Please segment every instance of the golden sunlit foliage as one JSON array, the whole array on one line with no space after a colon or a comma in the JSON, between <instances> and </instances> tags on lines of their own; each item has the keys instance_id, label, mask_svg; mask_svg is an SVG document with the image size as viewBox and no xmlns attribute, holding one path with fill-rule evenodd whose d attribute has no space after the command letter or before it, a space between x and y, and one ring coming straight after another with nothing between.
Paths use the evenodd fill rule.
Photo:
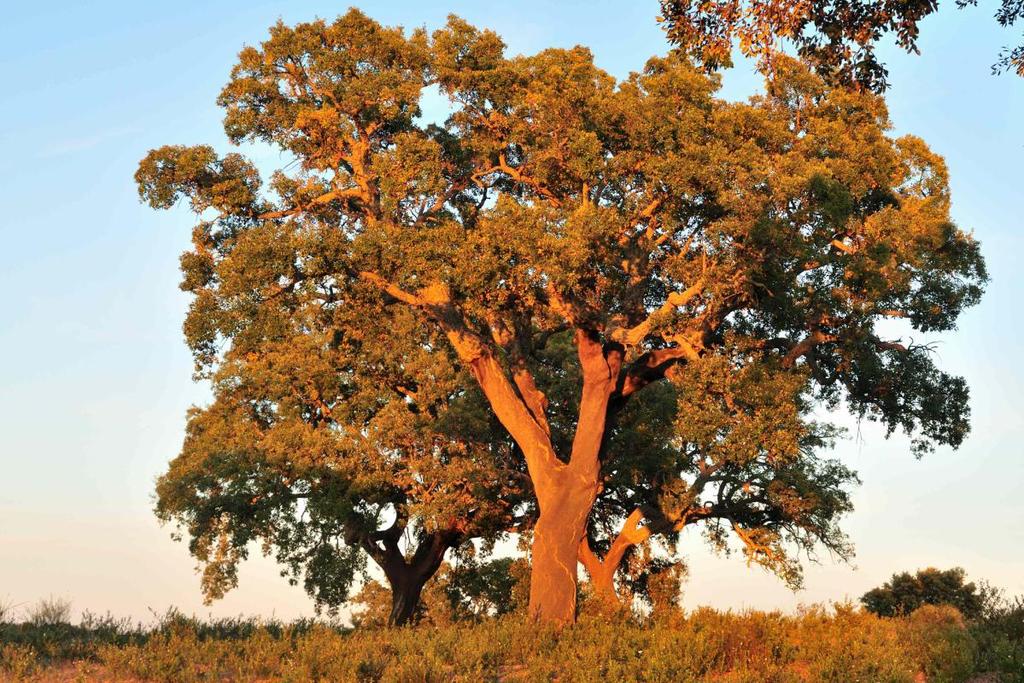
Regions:
<instances>
[{"instance_id":1,"label":"golden sunlit foliage","mask_svg":"<svg viewBox=\"0 0 1024 683\"><path fill-rule=\"evenodd\" d=\"M200 375L213 380L214 403L193 413L186 447L160 485L159 513L183 525L208 572L208 594L229 587L249 541L261 540L328 605L342 603L367 554L416 590L396 593L405 614L446 551L520 532L531 542L530 613L564 624L575 619L578 557L612 590L620 563L632 561L633 590L674 562L674 537L687 523L701 523L717 548L734 539L750 557L797 585L800 554L821 545L843 557L850 551L836 523L849 504L853 472L819 455L836 433L810 416L845 401L856 415L911 434L915 453L961 444L969 429L966 383L937 369L929 347L901 340L883 321L923 333L953 329L961 312L978 301L987 275L976 240L952 223L945 163L915 137L891 137L884 100L874 94L831 86L798 61L776 57L764 93L742 104L717 97L718 83L679 54L653 58L621 82L597 67L583 46L509 58L499 37L454 17L433 34L384 27L355 9L336 20L274 26L266 42L243 49L220 98L228 140L271 145L283 161L267 178L237 153L218 155L211 147L166 146L149 152L136 173L141 197L158 209L186 198L198 216L192 250L182 257L183 286L194 298L184 329ZM427 88L438 88L451 105L446 121L424 121L419 100ZM660 554L636 547L656 535Z\"/></svg>"}]
</instances>

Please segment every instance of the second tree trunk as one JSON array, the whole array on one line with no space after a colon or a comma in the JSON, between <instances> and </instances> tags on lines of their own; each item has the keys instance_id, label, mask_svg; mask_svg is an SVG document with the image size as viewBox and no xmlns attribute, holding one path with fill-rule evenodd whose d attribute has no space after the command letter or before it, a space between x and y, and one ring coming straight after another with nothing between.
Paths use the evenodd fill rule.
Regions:
<instances>
[{"instance_id":1,"label":"second tree trunk","mask_svg":"<svg viewBox=\"0 0 1024 683\"><path fill-rule=\"evenodd\" d=\"M419 606L422 590L426 582L415 576L413 572L409 572L405 575L394 579L389 578L391 586L392 606L388 621L389 626L403 626L412 623Z\"/></svg>"}]
</instances>

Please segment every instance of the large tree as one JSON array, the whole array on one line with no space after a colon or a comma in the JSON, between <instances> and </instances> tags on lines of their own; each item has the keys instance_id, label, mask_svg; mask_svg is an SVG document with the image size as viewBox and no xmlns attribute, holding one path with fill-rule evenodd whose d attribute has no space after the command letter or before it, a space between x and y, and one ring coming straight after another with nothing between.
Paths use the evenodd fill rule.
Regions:
<instances>
[{"instance_id":1,"label":"large tree","mask_svg":"<svg viewBox=\"0 0 1024 683\"><path fill-rule=\"evenodd\" d=\"M885 105L875 95L832 89L794 62L779 60L766 94L742 105L715 98L716 82L678 56L653 59L621 83L596 67L588 49L550 49L531 56L506 57L501 39L455 18L432 35L381 26L354 9L336 21L274 26L267 42L243 50L221 97L228 138L277 146L285 159L263 193L257 171L237 153L186 164L196 148L163 148L146 157L137 176L143 198L160 207L186 195L204 218L186 262L196 262L189 327L202 363L218 364L224 353L271 347L281 329L263 321L264 311L288 308L297 292L315 290L335 309L349 307L333 333L346 339L382 309L407 309L420 327L446 337L424 347L440 355L454 354L522 453L540 511L532 534L531 614L561 624L576 616L577 556L601 481L610 428L632 398L687 364L719 362L737 373L755 362L768 373L801 373L813 398L831 405L845 396L855 413L915 433L915 450L960 443L969 429L965 381L938 371L926 347L897 341L876 329L880 319L897 319L922 332L951 329L962 309L978 300L985 274L977 243L951 223L945 166L917 138L890 139ZM538 383L538 348L559 332L574 340L577 408L568 419ZM273 250L284 240L306 240L302 258L244 267L245 250ZM440 125L422 120L418 101L428 86L437 86L451 101L451 115ZM302 330L303 315L281 319Z\"/></svg>"},{"instance_id":2,"label":"large tree","mask_svg":"<svg viewBox=\"0 0 1024 683\"><path fill-rule=\"evenodd\" d=\"M880 40L891 35L898 46L909 52L918 53L919 23L938 9L938 0L760 0L754 3L743 0L660 0L669 38L688 54L712 69L730 63L734 41L744 55L756 58L764 65L769 64L771 55L785 42L794 45L800 58L813 65L817 72L830 82L882 91L887 88L887 68L876 58L875 47ZM1024 44L1012 47L1003 47L992 69L994 73L1013 71L1024 77ZM1024 4L1019 0L1000 0L994 16L1000 27L1011 27L1024 16ZM978 4L977 0L955 0L959 9Z\"/></svg>"}]
</instances>

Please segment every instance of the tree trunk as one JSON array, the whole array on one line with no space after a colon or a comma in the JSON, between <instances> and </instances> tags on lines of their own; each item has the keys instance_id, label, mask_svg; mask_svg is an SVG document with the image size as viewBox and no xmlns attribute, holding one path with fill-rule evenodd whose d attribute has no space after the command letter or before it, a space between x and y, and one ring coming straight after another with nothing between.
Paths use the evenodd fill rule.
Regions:
<instances>
[{"instance_id":1,"label":"tree trunk","mask_svg":"<svg viewBox=\"0 0 1024 683\"><path fill-rule=\"evenodd\" d=\"M561 626L574 622L577 610L577 562L580 545L586 533L586 524L600 485L599 453L604 438L610 397L616 386L623 354L622 348L615 345L602 346L596 334L582 329L576 329L575 339L583 377L583 385L577 424L569 464L551 464L530 469L541 512L533 534L530 613L533 618Z\"/></svg>"},{"instance_id":2,"label":"tree trunk","mask_svg":"<svg viewBox=\"0 0 1024 683\"><path fill-rule=\"evenodd\" d=\"M456 352L472 372L496 416L522 450L541 513L534 528L529 614L535 619L560 625L572 623L576 617L577 587L577 554L598 489L600 469L599 454L604 437L610 397L617 387L624 353L623 347L616 343L602 345L598 331L577 327L574 336L583 377L583 385L576 429L568 464L557 457L551 440L550 427L545 416L546 399L535 383L522 359L517 360L512 331L503 325L491 325L492 338L513 355L512 382L499 360L479 335L468 330L465 321L452 305L445 287L441 284L420 297L443 327Z\"/></svg>"},{"instance_id":3,"label":"tree trunk","mask_svg":"<svg viewBox=\"0 0 1024 683\"><path fill-rule=\"evenodd\" d=\"M539 518L535 526L531 554L532 558L529 613L534 619L560 625L572 623L576 619L577 603L577 556L580 543L585 533L587 519L596 495L597 483L596 476L589 486L581 487L574 491L556 490L553 496L543 495Z\"/></svg>"},{"instance_id":4,"label":"tree trunk","mask_svg":"<svg viewBox=\"0 0 1024 683\"><path fill-rule=\"evenodd\" d=\"M590 583L593 591L594 597L604 603L617 605L621 602L619 596L615 589L614 578L615 573L618 567L610 567L602 565L602 567L596 571L588 572L590 576Z\"/></svg>"},{"instance_id":5,"label":"tree trunk","mask_svg":"<svg viewBox=\"0 0 1024 683\"><path fill-rule=\"evenodd\" d=\"M620 606L620 599L615 587L614 579L621 560L621 554L617 559L611 551L604 560L599 559L590 547L589 540L585 536L579 547L579 560L587 572L590 580L590 585L593 597L600 605L602 609ZM615 550L614 543L611 550Z\"/></svg>"},{"instance_id":6,"label":"tree trunk","mask_svg":"<svg viewBox=\"0 0 1024 683\"><path fill-rule=\"evenodd\" d=\"M438 571L448 548L456 547L463 537L462 532L454 528L420 535L419 542L411 558L407 560L398 545L398 539L407 527L400 516L389 529L365 536L361 541L365 550L382 569L391 590L392 607L388 620L389 626L402 626L410 623L416 615L423 587Z\"/></svg>"},{"instance_id":7,"label":"tree trunk","mask_svg":"<svg viewBox=\"0 0 1024 683\"><path fill-rule=\"evenodd\" d=\"M623 606L623 602L615 588L615 577L628 551L633 547L647 540L651 533L649 527L641 524L644 512L638 507L625 520L620 531L612 542L603 559L598 558L591 548L587 538L582 539L579 549L579 558L588 573L595 597L607 606L613 605L619 607Z\"/></svg>"},{"instance_id":8,"label":"tree trunk","mask_svg":"<svg viewBox=\"0 0 1024 683\"><path fill-rule=\"evenodd\" d=\"M392 607L388 620L388 626L404 626L410 624L415 616L425 582L414 575L414 572L409 572L400 578L389 578L392 597Z\"/></svg>"}]
</instances>

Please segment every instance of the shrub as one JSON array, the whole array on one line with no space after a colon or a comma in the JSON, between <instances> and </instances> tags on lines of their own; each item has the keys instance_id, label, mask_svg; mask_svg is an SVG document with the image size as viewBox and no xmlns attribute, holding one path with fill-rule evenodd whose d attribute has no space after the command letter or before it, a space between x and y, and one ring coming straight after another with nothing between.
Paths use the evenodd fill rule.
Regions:
<instances>
[{"instance_id":1,"label":"shrub","mask_svg":"<svg viewBox=\"0 0 1024 683\"><path fill-rule=\"evenodd\" d=\"M975 670L977 645L967 630L967 623L961 612L951 605L924 605L913 612L909 618L911 647L919 654L920 668L929 681L964 681Z\"/></svg>"},{"instance_id":2,"label":"shrub","mask_svg":"<svg viewBox=\"0 0 1024 683\"><path fill-rule=\"evenodd\" d=\"M946 604L954 606L965 616L972 619L981 615L986 598L974 583L965 583L966 573L961 567L943 571L933 568L920 569L914 576L906 572L896 574L885 584L866 593L860 598L867 611L883 616L907 615L924 605L935 605Z\"/></svg>"},{"instance_id":3,"label":"shrub","mask_svg":"<svg viewBox=\"0 0 1024 683\"><path fill-rule=\"evenodd\" d=\"M28 623L37 626L54 626L70 623L71 611L71 603L67 600L51 596L40 600L28 610Z\"/></svg>"},{"instance_id":4,"label":"shrub","mask_svg":"<svg viewBox=\"0 0 1024 683\"><path fill-rule=\"evenodd\" d=\"M978 671L998 672L1006 682L1015 681L1024 683L1024 596L1019 596L1011 600L997 599L992 601L982 618L973 623L970 628L972 636L977 645L977 658L976 667Z\"/></svg>"},{"instance_id":5,"label":"shrub","mask_svg":"<svg viewBox=\"0 0 1024 683\"><path fill-rule=\"evenodd\" d=\"M16 644L0 644L0 672L8 673L16 680L26 677L33 673L37 666L37 654L31 646Z\"/></svg>"}]
</instances>

